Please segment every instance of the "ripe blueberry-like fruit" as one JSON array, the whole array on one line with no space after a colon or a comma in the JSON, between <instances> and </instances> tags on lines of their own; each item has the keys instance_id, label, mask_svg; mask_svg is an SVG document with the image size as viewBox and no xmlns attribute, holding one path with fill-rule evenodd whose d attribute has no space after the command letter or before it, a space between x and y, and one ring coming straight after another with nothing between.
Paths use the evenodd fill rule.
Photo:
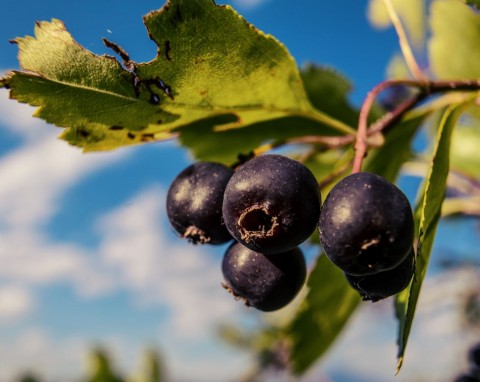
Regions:
<instances>
[{"instance_id":1,"label":"ripe blueberry-like fruit","mask_svg":"<svg viewBox=\"0 0 480 382\"><path fill-rule=\"evenodd\" d=\"M466 374L464 374L459 376L453 381L456 382L480 382L480 378L479 378L474 375Z\"/></svg>"},{"instance_id":2,"label":"ripe blueberry-like fruit","mask_svg":"<svg viewBox=\"0 0 480 382\"><path fill-rule=\"evenodd\" d=\"M319 221L319 237L325 252L329 259L346 273L354 275L367 275L391 269L400 264L406 257L412 248L414 236L414 225L412 211L408 200L401 190L380 176L365 171L347 176L335 185L328 195L323 205Z\"/></svg>"},{"instance_id":3,"label":"ripe blueberry-like fruit","mask_svg":"<svg viewBox=\"0 0 480 382\"><path fill-rule=\"evenodd\" d=\"M415 270L415 253L412 247L409 254L399 265L392 269L374 274L371 275L357 276L345 274L347 280L352 287L358 291L364 301L370 301L375 302L394 295L405 289L409 284Z\"/></svg>"},{"instance_id":4,"label":"ripe blueberry-like fruit","mask_svg":"<svg viewBox=\"0 0 480 382\"><path fill-rule=\"evenodd\" d=\"M480 343L472 347L469 351L468 357L472 367L479 368L480 368Z\"/></svg>"},{"instance_id":5,"label":"ripe blueberry-like fruit","mask_svg":"<svg viewBox=\"0 0 480 382\"><path fill-rule=\"evenodd\" d=\"M294 299L304 284L306 277L306 266L304 256L299 248L295 248L283 253L267 255L256 252L236 242L230 246L224 256L222 264L222 270L225 282L224 287L232 293L235 297L243 300L247 306L252 306L262 311L272 311L277 310L285 306Z\"/></svg>"},{"instance_id":6,"label":"ripe blueberry-like fruit","mask_svg":"<svg viewBox=\"0 0 480 382\"><path fill-rule=\"evenodd\" d=\"M226 227L235 239L252 250L264 253L280 253L294 248L306 240L315 229L320 211L320 193L319 186L314 176L307 167L299 162L280 155L271 154L258 156L248 161L237 169L226 187L223 203L223 216Z\"/></svg>"},{"instance_id":7,"label":"ripe blueberry-like fruit","mask_svg":"<svg viewBox=\"0 0 480 382\"><path fill-rule=\"evenodd\" d=\"M177 232L195 244L199 243L220 244L231 240L231 236L222 221L222 206L224 190L233 173L233 170L219 163L205 162L197 162L184 169L173 181L168 191L166 204L168 217L172 225Z\"/></svg>"}]
</instances>

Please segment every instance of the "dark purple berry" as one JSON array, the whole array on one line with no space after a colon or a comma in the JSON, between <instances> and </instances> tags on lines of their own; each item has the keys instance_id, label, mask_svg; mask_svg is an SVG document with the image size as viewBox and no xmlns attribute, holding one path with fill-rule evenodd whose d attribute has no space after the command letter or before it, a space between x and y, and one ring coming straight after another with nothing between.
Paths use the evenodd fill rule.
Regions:
<instances>
[{"instance_id":1,"label":"dark purple berry","mask_svg":"<svg viewBox=\"0 0 480 382\"><path fill-rule=\"evenodd\" d=\"M414 233L414 225L412 212L408 199L401 190L380 176L365 172L360 172L348 176L335 185L328 195L323 205L319 221L319 238L326 254L330 260L345 272L354 275L367 275L391 269L401 263L409 253L413 245Z\"/></svg>"},{"instance_id":2,"label":"dark purple berry","mask_svg":"<svg viewBox=\"0 0 480 382\"><path fill-rule=\"evenodd\" d=\"M371 275L357 276L345 274L347 280L352 287L358 291L364 301L370 301L375 302L394 295L402 291L409 285L415 270L415 253L412 247L410 254L400 264L392 269L374 274Z\"/></svg>"},{"instance_id":3,"label":"dark purple berry","mask_svg":"<svg viewBox=\"0 0 480 382\"><path fill-rule=\"evenodd\" d=\"M234 243L229 248L224 256L222 264L222 270L225 282L224 287L232 293L235 297L243 300L247 306L252 306L262 311L272 311L277 310L285 306L294 299L304 284L306 277L306 266L304 256L299 248L295 248L283 253L267 255L253 251L239 243Z\"/></svg>"},{"instance_id":4,"label":"dark purple berry","mask_svg":"<svg viewBox=\"0 0 480 382\"><path fill-rule=\"evenodd\" d=\"M320 193L319 186L314 176L307 167L299 162L283 156L271 154L255 157L238 168L230 180L226 188L223 204L223 216L227 228L235 239L252 250L264 253L280 253L294 248L306 240L315 229L320 211Z\"/></svg>"},{"instance_id":5,"label":"dark purple berry","mask_svg":"<svg viewBox=\"0 0 480 382\"><path fill-rule=\"evenodd\" d=\"M480 368L480 343L472 347L469 351L469 355L468 357L470 362L472 366L476 368Z\"/></svg>"},{"instance_id":6,"label":"dark purple berry","mask_svg":"<svg viewBox=\"0 0 480 382\"><path fill-rule=\"evenodd\" d=\"M454 382L480 382L480 378L479 378L475 376L466 374L462 374L455 379Z\"/></svg>"},{"instance_id":7,"label":"dark purple berry","mask_svg":"<svg viewBox=\"0 0 480 382\"><path fill-rule=\"evenodd\" d=\"M222 216L222 206L224 190L233 173L232 169L221 164L209 162L198 162L187 167L175 178L168 191L166 204L168 217L175 230L181 235L195 244L199 243L220 244L231 240L231 236L223 223Z\"/></svg>"}]
</instances>

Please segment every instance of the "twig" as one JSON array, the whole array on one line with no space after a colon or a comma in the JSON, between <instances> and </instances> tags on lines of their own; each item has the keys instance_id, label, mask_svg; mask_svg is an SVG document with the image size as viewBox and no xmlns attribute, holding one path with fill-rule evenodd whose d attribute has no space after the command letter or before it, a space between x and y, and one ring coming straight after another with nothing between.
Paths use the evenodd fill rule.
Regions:
<instances>
[{"instance_id":1,"label":"twig","mask_svg":"<svg viewBox=\"0 0 480 382\"><path fill-rule=\"evenodd\" d=\"M406 112L412 109L427 97L427 94L423 92L419 92L410 98L406 100L399 105L391 112L386 114L378 120L371 124L367 132L367 136L371 136L380 132L385 132L403 117Z\"/></svg>"},{"instance_id":2,"label":"twig","mask_svg":"<svg viewBox=\"0 0 480 382\"><path fill-rule=\"evenodd\" d=\"M420 81L428 81L428 78L424 74L416 61L412 50L408 40L406 32L399 17L394 8L391 0L383 0L388 12L390 18L398 36L399 40L399 44L406 63L413 77Z\"/></svg>"},{"instance_id":3,"label":"twig","mask_svg":"<svg viewBox=\"0 0 480 382\"><path fill-rule=\"evenodd\" d=\"M367 136L383 131L402 118L405 113L413 108L430 95L436 93L451 91L476 91L480 90L480 80L430 81L402 80L388 80L382 82L376 86L370 91L362 105L360 112L359 121L355 145L355 156L352 169L352 173L360 172L363 160L367 151ZM376 98L381 92L390 87L403 85L418 88L419 92L415 95L402 103L392 112L387 114L368 128L368 117L372 107Z\"/></svg>"},{"instance_id":4,"label":"twig","mask_svg":"<svg viewBox=\"0 0 480 382\"><path fill-rule=\"evenodd\" d=\"M399 80L392 80L388 81L383 81L372 89L368 94L362 105L360 113L355 145L355 156L353 164L352 173L360 172L362 163L367 151L368 116L369 116L371 109L377 96L385 89L399 84ZM380 127L384 125L384 123L380 123Z\"/></svg>"}]
</instances>

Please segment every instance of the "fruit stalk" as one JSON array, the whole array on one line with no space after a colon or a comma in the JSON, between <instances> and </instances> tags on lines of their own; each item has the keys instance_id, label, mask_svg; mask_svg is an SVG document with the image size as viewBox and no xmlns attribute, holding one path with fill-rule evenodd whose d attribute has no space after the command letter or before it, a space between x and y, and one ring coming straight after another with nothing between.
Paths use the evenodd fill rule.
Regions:
<instances>
[{"instance_id":1,"label":"fruit stalk","mask_svg":"<svg viewBox=\"0 0 480 382\"><path fill-rule=\"evenodd\" d=\"M390 18L391 22L395 29L399 39L399 44L406 63L409 70L414 77L420 81L428 81L428 80L419 66L416 60L411 47L408 41L407 34L397 13L395 9L391 0L383 0Z\"/></svg>"},{"instance_id":2,"label":"fruit stalk","mask_svg":"<svg viewBox=\"0 0 480 382\"><path fill-rule=\"evenodd\" d=\"M385 130L403 117L405 113L412 109L432 94L454 91L476 91L480 90L480 80L467 80L433 81L401 80L386 80L375 86L367 95L362 105L360 112L355 144L355 156L352 168L352 173L356 173L361 171L362 163L368 149L367 137ZM387 88L402 85L419 89L419 92L396 107L394 111L388 113L368 127L368 118L372 107L378 95Z\"/></svg>"}]
</instances>

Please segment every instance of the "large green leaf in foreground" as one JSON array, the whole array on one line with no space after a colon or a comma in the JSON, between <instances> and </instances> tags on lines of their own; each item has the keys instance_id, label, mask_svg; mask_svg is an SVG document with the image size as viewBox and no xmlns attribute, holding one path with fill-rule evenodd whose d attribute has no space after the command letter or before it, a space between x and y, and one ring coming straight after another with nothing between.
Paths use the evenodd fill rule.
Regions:
<instances>
[{"instance_id":1,"label":"large green leaf in foreground","mask_svg":"<svg viewBox=\"0 0 480 382\"><path fill-rule=\"evenodd\" d=\"M424 188L416 215L418 220L418 237L416 267L415 274L409 288L397 295L396 302L396 314L399 321L398 350L398 370L401 368L408 339L415 312L416 306L424 278L427 270L430 254L433 244L447 185L447 178L449 170L449 163L451 139L453 130L456 125L459 116L463 109L457 105L452 105L446 109L440 122L430 170L425 182Z\"/></svg>"},{"instance_id":2,"label":"large green leaf in foreground","mask_svg":"<svg viewBox=\"0 0 480 382\"><path fill-rule=\"evenodd\" d=\"M359 294L346 282L344 273L331 263L326 256L321 256L310 274L308 283L309 291L302 305L287 331L292 341L291 356L292 369L298 374L302 374L316 361L323 356L343 329L355 311L360 300ZM431 109L410 112L395 128L386 134L385 144L377 150L372 150L364 164L364 170L382 175L393 182L397 177L402 163L411 157L410 146L414 136L424 120L430 115ZM387 161L378 158L392 158Z\"/></svg>"},{"instance_id":3,"label":"large green leaf in foreground","mask_svg":"<svg viewBox=\"0 0 480 382\"><path fill-rule=\"evenodd\" d=\"M299 311L288 329L291 340L291 364L294 372L299 375L305 372L319 357L325 353L341 331L360 301L360 295L349 286L342 271L332 263L326 256L322 255L318 259L316 264L309 277L308 284L309 291Z\"/></svg>"},{"instance_id":4,"label":"large green leaf in foreground","mask_svg":"<svg viewBox=\"0 0 480 382\"><path fill-rule=\"evenodd\" d=\"M161 10L150 13L144 19L149 35L158 44L158 55L153 61L141 64L133 63L123 54L124 67L113 57L95 55L78 44L59 20L37 23L34 37L18 38L20 71L12 71L0 80L0 87L11 88L11 98L39 107L34 115L61 127L65 127L62 137L71 143L89 150L104 150L140 142L167 138L181 133L181 128L200 121L212 127L212 131L235 128L286 117L300 118L300 123L291 124L292 129L301 124L301 120L308 120L332 134L353 132L348 126L315 109L308 100L295 62L284 46L271 36L260 32L242 18L229 6L216 6L212 0L171 0Z\"/></svg>"}]
</instances>

